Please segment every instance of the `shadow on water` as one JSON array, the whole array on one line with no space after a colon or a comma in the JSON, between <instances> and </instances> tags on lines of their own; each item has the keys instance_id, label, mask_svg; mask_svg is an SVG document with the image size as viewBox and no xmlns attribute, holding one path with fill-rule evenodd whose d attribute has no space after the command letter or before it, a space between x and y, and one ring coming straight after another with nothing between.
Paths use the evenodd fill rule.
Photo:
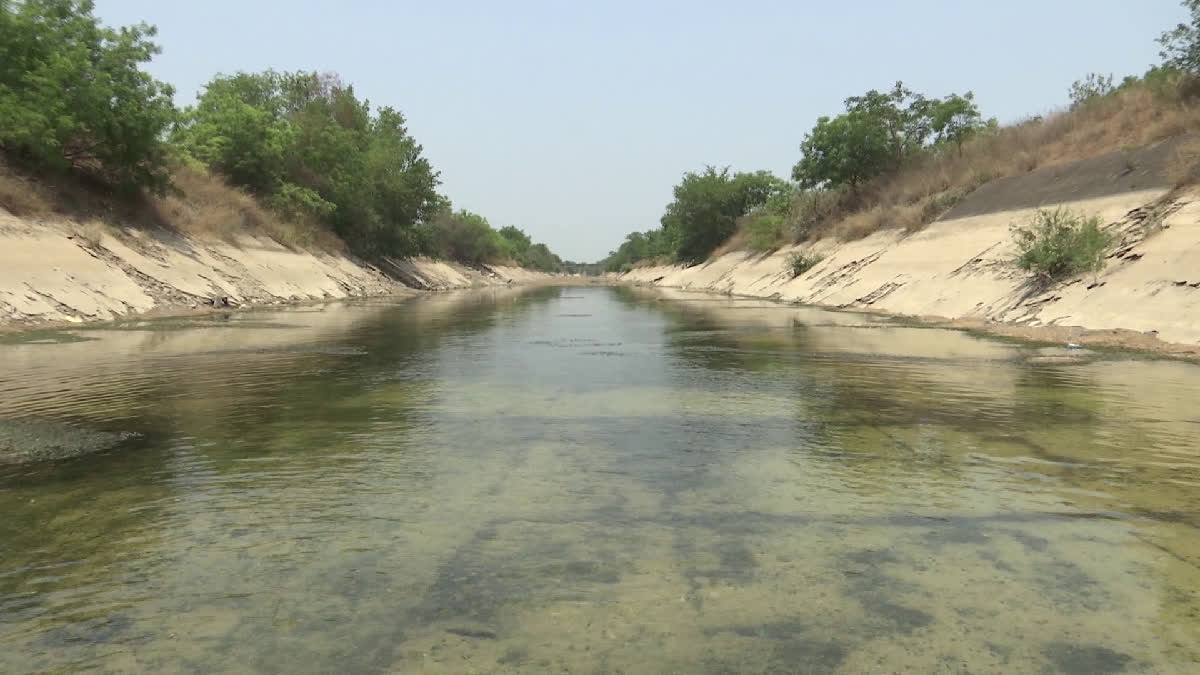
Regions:
<instances>
[{"instance_id":1,"label":"shadow on water","mask_svg":"<svg viewBox=\"0 0 1200 675\"><path fill-rule=\"evenodd\" d=\"M0 417L135 434L95 456L0 470L0 670L66 672L78 669L271 672L868 672L1184 672L1196 656L1200 549L1195 532L1197 470L1192 413L1153 401L1200 395L1200 374L1184 364L1046 360L1043 350L846 314L712 296L673 297L631 288L539 288L425 296L404 302L368 301L134 330L89 331L90 342L0 344Z\"/></svg>"}]
</instances>

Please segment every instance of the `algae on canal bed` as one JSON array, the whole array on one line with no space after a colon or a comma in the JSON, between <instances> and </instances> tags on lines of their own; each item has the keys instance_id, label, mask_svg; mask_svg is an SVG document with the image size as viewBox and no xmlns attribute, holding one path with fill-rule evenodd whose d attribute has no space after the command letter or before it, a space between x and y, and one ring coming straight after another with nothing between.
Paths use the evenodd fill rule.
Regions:
<instances>
[{"instance_id":1,"label":"algae on canal bed","mask_svg":"<svg viewBox=\"0 0 1200 675\"><path fill-rule=\"evenodd\" d=\"M87 341L10 341L0 346L0 419L77 431L108 441L92 456L0 468L0 671L505 672L743 673L762 672L1194 672L1200 655L1200 415L1200 365L1004 342L865 316L768 303L620 288L493 290L232 316L228 323L174 321L168 330L87 330Z\"/></svg>"}]
</instances>

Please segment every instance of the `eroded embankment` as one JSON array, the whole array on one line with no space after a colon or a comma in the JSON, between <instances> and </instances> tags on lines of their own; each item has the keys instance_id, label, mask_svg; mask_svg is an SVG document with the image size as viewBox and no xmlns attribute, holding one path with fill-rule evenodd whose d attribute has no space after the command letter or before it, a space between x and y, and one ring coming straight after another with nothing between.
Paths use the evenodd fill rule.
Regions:
<instances>
[{"instance_id":1,"label":"eroded embankment","mask_svg":"<svg viewBox=\"0 0 1200 675\"><path fill-rule=\"evenodd\" d=\"M886 229L854 242L824 240L810 246L789 247L764 256L739 250L693 267L661 266L636 269L620 277L623 281L910 316L1017 337L1103 344L1187 355L1200 355L1200 191L1165 188L1157 171L1130 172L1110 156L1062 167L1054 167L985 185L940 220L914 235ZM1117 239L1102 272L1048 287L1013 265L1016 250L1010 227L1028 220L1037 209L1059 206L1100 217ZM815 267L794 279L786 263L790 253L811 248L825 257Z\"/></svg>"},{"instance_id":2,"label":"eroded embankment","mask_svg":"<svg viewBox=\"0 0 1200 675\"><path fill-rule=\"evenodd\" d=\"M387 273L344 255L292 250L265 238L243 237L235 242L201 241L170 232L82 227L69 223L32 223L0 213L0 330L110 320L136 315L177 314L209 309L401 294L417 289L437 290L546 280L549 275L516 268L496 267L483 271L434 260L410 260L390 262Z\"/></svg>"}]
</instances>

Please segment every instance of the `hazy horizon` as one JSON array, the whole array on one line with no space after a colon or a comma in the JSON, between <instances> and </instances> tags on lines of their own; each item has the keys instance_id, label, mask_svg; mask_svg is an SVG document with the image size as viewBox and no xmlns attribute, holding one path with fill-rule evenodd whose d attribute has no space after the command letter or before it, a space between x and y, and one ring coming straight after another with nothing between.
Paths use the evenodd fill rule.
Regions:
<instances>
[{"instance_id":1,"label":"hazy horizon","mask_svg":"<svg viewBox=\"0 0 1200 675\"><path fill-rule=\"evenodd\" d=\"M1065 0L1015 0L1006 4L917 1L903 3L848 3L812 8L784 2L722 3L659 2L650 7L625 0L589 6L549 2L345 3L336 9L325 3L246 2L164 3L147 0L96 0L96 13L106 25L155 24L163 51L147 70L177 87L176 103L188 106L213 74L267 69L336 72L374 106L397 107L443 180L441 189L456 205L484 215L494 226L517 225L567 260L596 261L618 246L627 232L655 227L682 173L709 164L743 170L768 169L786 178L799 156L799 143L820 115L838 113L845 97L888 87L898 80L931 97L972 90L983 113L1005 122L1063 107L1070 84L1088 73L1140 74L1159 61L1156 37L1186 17L1178 0L1095 0L1085 9Z\"/></svg>"}]
</instances>

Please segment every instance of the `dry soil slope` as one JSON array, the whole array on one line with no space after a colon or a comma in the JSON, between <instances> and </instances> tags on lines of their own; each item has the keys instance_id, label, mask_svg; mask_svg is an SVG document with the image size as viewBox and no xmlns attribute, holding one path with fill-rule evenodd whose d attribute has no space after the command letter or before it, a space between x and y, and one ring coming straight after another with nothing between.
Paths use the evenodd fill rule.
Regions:
<instances>
[{"instance_id":1,"label":"dry soil slope","mask_svg":"<svg viewBox=\"0 0 1200 675\"><path fill-rule=\"evenodd\" d=\"M412 292L401 279L343 255L293 250L268 239L245 236L234 242L202 241L163 231L121 230L79 226L70 222L36 223L16 218L0 210L0 329L105 320L149 313L174 313L195 308L258 305L371 296ZM535 281L547 275L502 267L480 271L438 261L418 260L397 263L423 282L416 286L423 289L445 289Z\"/></svg>"},{"instance_id":2,"label":"dry soil slope","mask_svg":"<svg viewBox=\"0 0 1200 675\"><path fill-rule=\"evenodd\" d=\"M924 317L1003 322L1028 326L1069 326L1095 330L1122 329L1155 335L1166 342L1200 346L1200 192L1170 189L1162 175L1180 139L1132 152L1122 152L1061 166L1049 167L984 185L930 227L911 236L897 230L883 230L855 242L821 241L811 247L826 256L820 264L794 280L785 269L786 256L802 247L787 248L766 256L737 251L694 267L665 266L637 269L622 277L628 281ZM1014 249L1009 226L1027 220L1037 209L1060 206L1100 216L1120 241L1101 274L1044 289L1013 265Z\"/></svg>"}]
</instances>

